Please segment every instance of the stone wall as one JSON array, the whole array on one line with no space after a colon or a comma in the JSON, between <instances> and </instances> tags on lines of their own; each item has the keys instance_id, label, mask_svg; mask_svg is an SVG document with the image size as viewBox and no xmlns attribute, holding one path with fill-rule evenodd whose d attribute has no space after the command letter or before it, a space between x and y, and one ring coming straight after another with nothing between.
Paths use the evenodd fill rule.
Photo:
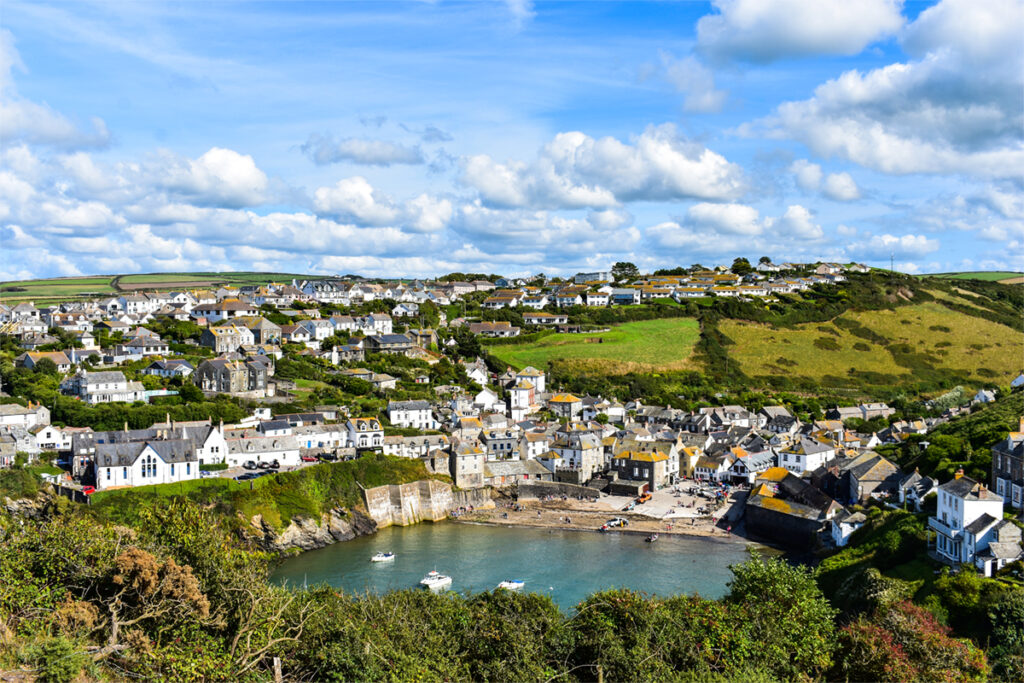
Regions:
<instances>
[{"instance_id":1,"label":"stone wall","mask_svg":"<svg viewBox=\"0 0 1024 683\"><path fill-rule=\"evenodd\" d=\"M424 521L439 521L446 518L451 511L460 507L494 507L488 490L482 489L463 491L453 491L451 485L435 480L422 480L408 484L382 486L363 490L368 513L380 528L393 525L405 526Z\"/></svg>"},{"instance_id":2,"label":"stone wall","mask_svg":"<svg viewBox=\"0 0 1024 683\"><path fill-rule=\"evenodd\" d=\"M519 498L540 498L544 496L568 496L574 498L581 496L588 499L595 500L600 496L599 491L589 487L560 482L548 482L538 480L526 482L518 482L517 487Z\"/></svg>"}]
</instances>

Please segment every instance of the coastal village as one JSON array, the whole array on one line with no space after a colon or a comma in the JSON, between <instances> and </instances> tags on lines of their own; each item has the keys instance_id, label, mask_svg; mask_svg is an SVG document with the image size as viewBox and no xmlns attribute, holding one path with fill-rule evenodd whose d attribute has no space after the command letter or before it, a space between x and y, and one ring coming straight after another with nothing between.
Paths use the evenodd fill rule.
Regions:
<instances>
[{"instance_id":1,"label":"coastal village","mask_svg":"<svg viewBox=\"0 0 1024 683\"><path fill-rule=\"evenodd\" d=\"M836 285L865 268L856 264L773 264L765 259L741 276L724 267L677 275L636 277L624 283L610 272L581 273L564 281L499 278L495 280L371 282L327 279L201 290L143 292L37 308L29 302L0 308L0 333L23 349L14 362L26 370L50 369L58 374L60 392L89 405L157 401L192 388L207 398L224 395L250 401L251 414L233 423L163 419L143 428L104 430L52 423L46 405L9 401L0 406L0 467L55 454L63 472L50 478L72 497L86 501L93 492L214 477L245 481L319 463L355 459L373 453L421 460L429 473L448 476L457 490L488 490L489 509L452 509L451 514L499 524L518 524L728 536L734 532L794 549L845 544L867 518L855 509L869 501L919 509L926 497L938 495L938 509L932 521L934 558L989 574L1022 557L1021 529L1003 518L1002 511L1020 511L1024 502L1024 426L993 446L991 481L975 481L959 473L949 482L905 472L873 449L924 434L971 406L993 402L994 394L983 390L940 417L889 421L895 411L883 402L831 407L821 415L802 419L783 406L717 405L687 411L645 402L569 393L551 385L545 370L529 366L498 371L479 358L456 361L463 384L436 384L425 371L393 376L366 368L368 357L406 358L435 367L457 343L453 329L479 337L510 337L525 331L505 321L445 317L443 310L480 291L480 310L520 309L528 331L553 325L571 332L573 307L641 306L666 297L680 302L693 297L771 298L775 294ZM304 412L281 412L297 382L276 376L275 368L288 354L314 360L331 374L368 383L387 403L380 414L362 414L346 405L326 405ZM197 339L165 339L149 328L185 321L202 329ZM409 384L433 389L431 400L392 398ZM437 310L437 329L420 326L421 307ZM885 424L875 431L855 431L849 420ZM200 351L207 356L197 364L186 359Z\"/></svg>"}]
</instances>

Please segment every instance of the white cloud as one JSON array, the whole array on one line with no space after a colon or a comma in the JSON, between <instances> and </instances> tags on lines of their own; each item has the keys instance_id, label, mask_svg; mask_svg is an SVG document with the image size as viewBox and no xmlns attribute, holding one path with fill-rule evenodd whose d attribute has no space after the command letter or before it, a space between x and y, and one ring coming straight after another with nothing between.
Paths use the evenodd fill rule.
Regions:
<instances>
[{"instance_id":1,"label":"white cloud","mask_svg":"<svg viewBox=\"0 0 1024 683\"><path fill-rule=\"evenodd\" d=\"M365 178L357 176L341 180L335 186L318 188L314 194L314 206L319 214L331 216L363 226L400 226L410 231L425 233L442 231L453 217L453 206L449 200L435 198L424 194L402 203L397 203L390 197L374 188Z\"/></svg>"},{"instance_id":2,"label":"white cloud","mask_svg":"<svg viewBox=\"0 0 1024 683\"><path fill-rule=\"evenodd\" d=\"M804 159L794 161L789 170L795 175L796 181L799 187L807 191L817 191L820 187L823 175L821 167Z\"/></svg>"},{"instance_id":3,"label":"white cloud","mask_svg":"<svg viewBox=\"0 0 1024 683\"><path fill-rule=\"evenodd\" d=\"M823 192L828 198L838 201L849 201L861 198L861 193L859 188L849 173L841 172L842 173L829 174L825 180Z\"/></svg>"},{"instance_id":4,"label":"white cloud","mask_svg":"<svg viewBox=\"0 0 1024 683\"><path fill-rule=\"evenodd\" d=\"M675 61L669 53L661 52L661 58L665 79L679 92L685 94L683 108L687 112L704 113L715 113L721 110L727 98L727 92L716 89L713 73L695 58L690 56Z\"/></svg>"},{"instance_id":5,"label":"white cloud","mask_svg":"<svg viewBox=\"0 0 1024 683\"><path fill-rule=\"evenodd\" d=\"M328 136L312 134L301 148L316 164L323 165L345 161L366 165L387 166L395 164L424 164L424 158L419 146L410 147L388 141L359 138L348 138L337 141Z\"/></svg>"},{"instance_id":6,"label":"white cloud","mask_svg":"<svg viewBox=\"0 0 1024 683\"><path fill-rule=\"evenodd\" d=\"M783 58L816 55L853 55L859 53L870 43L895 33L905 23L901 13L902 0L811 0L711 0L720 13L702 17L697 24L697 50L712 58L723 61L738 60L764 63Z\"/></svg>"},{"instance_id":7,"label":"white cloud","mask_svg":"<svg viewBox=\"0 0 1024 683\"><path fill-rule=\"evenodd\" d=\"M969 174L985 177L1020 177L1024 168L1024 145L1020 132L1024 124L1020 95L1024 84L1024 40L1024 3L1010 0L945 0L926 10L905 31L904 44L917 61L897 63L866 72L852 70L819 86L809 100L782 103L774 115L760 122L770 135L800 140L820 157L839 157L882 172L896 174L923 173ZM741 127L741 132L752 132L756 127Z\"/></svg>"},{"instance_id":8,"label":"white cloud","mask_svg":"<svg viewBox=\"0 0 1024 683\"><path fill-rule=\"evenodd\" d=\"M698 229L718 234L722 233L753 236L761 234L763 227L759 219L759 212L752 207L739 204L722 204L700 203L688 208L686 223Z\"/></svg>"},{"instance_id":9,"label":"white cloud","mask_svg":"<svg viewBox=\"0 0 1024 683\"><path fill-rule=\"evenodd\" d=\"M649 127L629 145L611 137L595 139L580 132L561 133L541 149L536 159L530 165L518 160L500 164L484 154L463 159L461 181L478 191L482 200L495 206L545 208L606 208L625 201L696 199L725 200L739 197L746 187L741 168L700 144L683 139L672 124Z\"/></svg>"},{"instance_id":10,"label":"white cloud","mask_svg":"<svg viewBox=\"0 0 1024 683\"><path fill-rule=\"evenodd\" d=\"M883 234L867 236L847 246L847 252L869 260L886 260L892 255L904 258L919 258L939 250L940 244L938 240L919 234L908 234L902 235ZM906 264L901 264L901 269L905 269Z\"/></svg>"},{"instance_id":11,"label":"white cloud","mask_svg":"<svg viewBox=\"0 0 1024 683\"><path fill-rule=\"evenodd\" d=\"M214 147L196 160L188 160L184 163L172 163L167 170L167 176L163 183L166 187L203 205L225 206L237 208L264 203L268 182L267 177L257 166L252 157L227 149Z\"/></svg>"},{"instance_id":12,"label":"white cloud","mask_svg":"<svg viewBox=\"0 0 1024 683\"><path fill-rule=\"evenodd\" d=\"M801 205L790 205L781 218L766 220L766 226L776 231L781 235L803 240L820 240L825 234L820 225L816 224L810 211Z\"/></svg>"}]
</instances>

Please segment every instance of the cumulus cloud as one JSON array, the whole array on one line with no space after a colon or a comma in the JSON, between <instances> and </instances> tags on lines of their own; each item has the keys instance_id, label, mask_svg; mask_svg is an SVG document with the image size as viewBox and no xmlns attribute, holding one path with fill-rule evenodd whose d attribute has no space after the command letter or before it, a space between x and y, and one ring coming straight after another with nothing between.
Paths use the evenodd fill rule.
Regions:
<instances>
[{"instance_id":1,"label":"cumulus cloud","mask_svg":"<svg viewBox=\"0 0 1024 683\"><path fill-rule=\"evenodd\" d=\"M783 58L816 55L853 55L859 53L870 43L895 33L905 23L901 13L902 0L861 0L857 2L837 0L712 0L719 13L702 17L697 23L697 50L713 59L723 61L736 60L763 63Z\"/></svg>"},{"instance_id":2,"label":"cumulus cloud","mask_svg":"<svg viewBox=\"0 0 1024 683\"><path fill-rule=\"evenodd\" d=\"M682 138L673 124L649 127L628 144L611 137L596 139L579 132L560 133L540 150L535 160L530 163L519 161L497 162L485 154L463 159L461 182L476 189L484 203L505 207L558 208L607 208L626 201L695 199L725 200L740 197L746 186L741 168L700 144Z\"/></svg>"},{"instance_id":3,"label":"cumulus cloud","mask_svg":"<svg viewBox=\"0 0 1024 683\"><path fill-rule=\"evenodd\" d=\"M796 161L790 166L790 170L794 175L798 186L807 191L818 191L823 177L821 166L802 159Z\"/></svg>"},{"instance_id":4,"label":"cumulus cloud","mask_svg":"<svg viewBox=\"0 0 1024 683\"><path fill-rule=\"evenodd\" d=\"M669 53L661 52L661 60L664 77L676 90L684 95L683 109L688 112L701 113L715 113L721 110L727 98L726 91L716 89L713 72L692 56L676 60Z\"/></svg>"},{"instance_id":5,"label":"cumulus cloud","mask_svg":"<svg viewBox=\"0 0 1024 683\"><path fill-rule=\"evenodd\" d=\"M851 70L817 87L811 99L780 104L774 115L754 126L741 128L742 133L762 128L770 135L800 140L820 157L839 157L882 172L896 174L923 173L969 174L986 177L1021 177L1024 166L1024 111L1020 96L1024 83L1024 40L1024 4L1014 0L945 0L921 13L903 34L904 47L918 60L893 64L866 72Z\"/></svg>"},{"instance_id":6,"label":"cumulus cloud","mask_svg":"<svg viewBox=\"0 0 1024 683\"><path fill-rule=\"evenodd\" d=\"M453 215L453 206L449 200L435 198L424 194L402 203L397 203L390 197L374 188L365 178L357 176L340 180L335 186L318 188L314 194L314 204L318 214L330 216L364 226L399 226L411 231L424 233L441 231L446 227Z\"/></svg>"},{"instance_id":7,"label":"cumulus cloud","mask_svg":"<svg viewBox=\"0 0 1024 683\"><path fill-rule=\"evenodd\" d=\"M825 236L821 226L814 222L813 216L808 209L800 205L790 205L782 217L766 219L766 226L776 231L779 235L804 240L818 240Z\"/></svg>"},{"instance_id":8,"label":"cumulus cloud","mask_svg":"<svg viewBox=\"0 0 1024 683\"><path fill-rule=\"evenodd\" d=\"M816 193L820 191L824 196L836 201L850 201L861 198L861 191L850 174L845 172L835 173L825 175L820 165L812 163L804 159L800 159L791 164L790 171L794 176L797 185L805 191Z\"/></svg>"},{"instance_id":9,"label":"cumulus cloud","mask_svg":"<svg viewBox=\"0 0 1024 683\"><path fill-rule=\"evenodd\" d=\"M850 254L869 260L886 260L892 255L903 258L918 258L937 251L940 245L938 240L919 234L908 234L902 235L883 234L868 236L850 244L846 249ZM906 264L901 264L901 269L906 270Z\"/></svg>"},{"instance_id":10,"label":"cumulus cloud","mask_svg":"<svg viewBox=\"0 0 1024 683\"><path fill-rule=\"evenodd\" d=\"M759 219L759 213L755 208L740 204L723 204L701 203L688 208L686 219L687 224L697 229L719 234L723 233L750 236L761 234L763 227Z\"/></svg>"},{"instance_id":11,"label":"cumulus cloud","mask_svg":"<svg viewBox=\"0 0 1024 683\"><path fill-rule=\"evenodd\" d=\"M168 169L164 185L171 190L189 198L198 204L234 207L242 207L264 203L268 182L267 176L257 166L253 158L228 149L214 147L197 159L174 164Z\"/></svg>"},{"instance_id":12,"label":"cumulus cloud","mask_svg":"<svg viewBox=\"0 0 1024 683\"><path fill-rule=\"evenodd\" d=\"M88 126L83 128L44 104L30 101L20 96L17 90L13 73L15 69L24 71L25 67L15 46L12 34L7 29L0 29L0 138L4 143L23 142L39 145L47 145L67 149L107 146L111 137L103 120L94 116Z\"/></svg>"},{"instance_id":13,"label":"cumulus cloud","mask_svg":"<svg viewBox=\"0 0 1024 683\"><path fill-rule=\"evenodd\" d=\"M829 174L825 180L823 188L823 193L828 197L837 201L849 201L861 198L861 193L859 188L849 173L841 172L842 173Z\"/></svg>"},{"instance_id":14,"label":"cumulus cloud","mask_svg":"<svg viewBox=\"0 0 1024 683\"><path fill-rule=\"evenodd\" d=\"M388 141L362 138L347 138L337 141L328 136L313 133L301 147L302 151L319 166L345 161L366 165L385 166L396 164L422 164L425 160L419 146L410 147Z\"/></svg>"}]
</instances>

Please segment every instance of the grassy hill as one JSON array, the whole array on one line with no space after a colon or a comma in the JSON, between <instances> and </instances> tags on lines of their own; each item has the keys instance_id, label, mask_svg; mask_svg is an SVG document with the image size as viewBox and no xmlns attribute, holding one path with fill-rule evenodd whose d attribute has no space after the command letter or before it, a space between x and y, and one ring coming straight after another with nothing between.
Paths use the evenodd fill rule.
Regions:
<instances>
[{"instance_id":1,"label":"grassy hill","mask_svg":"<svg viewBox=\"0 0 1024 683\"><path fill-rule=\"evenodd\" d=\"M88 298L138 290L217 287L223 285L234 285L259 284L274 280L288 282L295 278L316 278L316 276L282 273L236 272L219 273L203 272L184 272L180 273L167 273L95 276L0 282L0 301L9 304L32 300L37 305L44 305L82 298Z\"/></svg>"},{"instance_id":2,"label":"grassy hill","mask_svg":"<svg viewBox=\"0 0 1024 683\"><path fill-rule=\"evenodd\" d=\"M787 375L831 386L842 386L857 382L896 385L911 383L937 374L959 378L959 383L975 385L993 382L1004 386L1019 373L1024 359L1024 334L1004 325L948 309L936 301L886 310L848 312L827 323L809 323L782 328L768 324L731 320L723 320L718 327L735 344L728 347L728 352L745 374L753 378Z\"/></svg>"},{"instance_id":3,"label":"grassy hill","mask_svg":"<svg viewBox=\"0 0 1024 683\"><path fill-rule=\"evenodd\" d=\"M1019 272L997 271L974 271L972 272L961 272L939 273L927 275L921 277L933 277L946 279L963 280L976 280L997 282L1001 282L1005 284L1018 284L1024 282L1024 273Z\"/></svg>"},{"instance_id":4,"label":"grassy hill","mask_svg":"<svg viewBox=\"0 0 1024 683\"><path fill-rule=\"evenodd\" d=\"M577 334L554 334L523 344L495 346L490 348L491 355L500 361L519 369L529 365L545 369L553 359L572 361L572 366L582 371L593 371L611 375L648 371L690 369L694 367L693 350L700 334L699 322L692 318L668 318L624 323L604 332Z\"/></svg>"}]
</instances>

